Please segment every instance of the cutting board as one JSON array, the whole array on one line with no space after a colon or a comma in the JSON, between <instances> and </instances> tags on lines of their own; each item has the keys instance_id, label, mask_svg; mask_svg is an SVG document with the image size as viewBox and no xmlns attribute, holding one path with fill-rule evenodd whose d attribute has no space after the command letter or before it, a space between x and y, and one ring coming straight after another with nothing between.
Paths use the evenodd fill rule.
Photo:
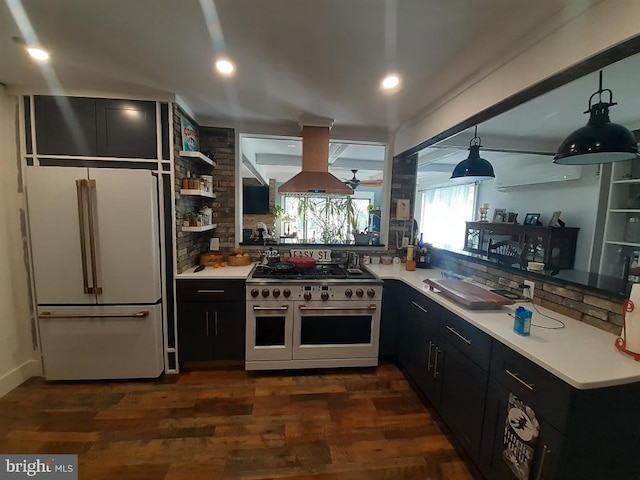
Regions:
<instances>
[{"instance_id":1,"label":"cutting board","mask_svg":"<svg viewBox=\"0 0 640 480\"><path fill-rule=\"evenodd\" d=\"M489 291L479 286L464 281L451 279L425 279L423 282L433 288L439 290L441 294L469 309L497 309L505 305L511 305L516 302Z\"/></svg>"}]
</instances>

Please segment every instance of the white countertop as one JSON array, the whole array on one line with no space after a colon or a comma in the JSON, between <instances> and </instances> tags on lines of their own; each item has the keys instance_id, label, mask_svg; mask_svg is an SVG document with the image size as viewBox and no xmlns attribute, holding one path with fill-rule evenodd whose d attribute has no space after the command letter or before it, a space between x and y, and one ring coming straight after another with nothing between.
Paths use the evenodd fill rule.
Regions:
<instances>
[{"instance_id":1,"label":"white countertop","mask_svg":"<svg viewBox=\"0 0 640 480\"><path fill-rule=\"evenodd\" d=\"M228 266L215 268L206 266L204 270L198 272L194 272L195 266L182 273L175 275L176 280L183 279L246 279L248 276L255 263L251 263L250 265L244 266Z\"/></svg>"},{"instance_id":2,"label":"white countertop","mask_svg":"<svg viewBox=\"0 0 640 480\"><path fill-rule=\"evenodd\" d=\"M469 310L428 289L423 280L427 278L441 278L441 269L418 269L412 272L406 271L403 265L367 265L368 269L381 278L401 280L491 336L576 388L587 389L626 384L640 381L640 364L614 347L616 336L537 305L533 308L531 303L521 303L495 310ZM241 267L206 268L194 274L194 268L177 275L175 279L246 279L255 264ZM548 330L532 326L530 335L525 337L513 332L513 317L509 316L519 304L533 311L532 323L548 326L558 326L556 322L544 317L541 313L560 320L566 325L564 329Z\"/></svg>"},{"instance_id":3,"label":"white countertop","mask_svg":"<svg viewBox=\"0 0 640 480\"><path fill-rule=\"evenodd\" d=\"M640 362L618 351L613 344L617 336L537 305L533 309L531 303L519 303L496 310L469 310L428 289L423 280L427 278L441 278L441 269L418 269L411 272L404 270L404 265L367 265L368 268L382 279L398 279L411 286L496 339L576 388L587 389L626 384L640 381ZM557 322L544 317L540 313L559 319L567 326L563 329L553 330L539 328L532 326L530 336L520 336L513 331L513 317L507 315L520 305L533 311L532 323L547 326L558 326Z\"/></svg>"}]
</instances>

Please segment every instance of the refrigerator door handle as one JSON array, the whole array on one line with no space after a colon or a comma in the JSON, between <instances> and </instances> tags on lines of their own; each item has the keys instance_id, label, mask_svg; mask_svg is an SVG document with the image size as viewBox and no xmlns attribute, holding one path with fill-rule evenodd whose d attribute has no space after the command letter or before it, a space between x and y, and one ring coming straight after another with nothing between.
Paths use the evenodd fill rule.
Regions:
<instances>
[{"instance_id":1,"label":"refrigerator door handle","mask_svg":"<svg viewBox=\"0 0 640 480\"><path fill-rule=\"evenodd\" d=\"M110 318L114 317L119 318L143 318L149 316L149 311L144 310L139 312L133 313L113 313L91 314L54 314L50 312L44 312L38 315L38 318L45 319L50 319L71 318L75 319L86 318Z\"/></svg>"},{"instance_id":2,"label":"refrigerator door handle","mask_svg":"<svg viewBox=\"0 0 640 480\"><path fill-rule=\"evenodd\" d=\"M90 251L92 272L93 293L100 294L102 293L102 287L98 286L97 271L96 244L95 240L94 197L96 194L96 181L92 179L87 181L89 189L87 198L88 200L88 215L89 235Z\"/></svg>"},{"instance_id":3,"label":"refrigerator door handle","mask_svg":"<svg viewBox=\"0 0 640 480\"><path fill-rule=\"evenodd\" d=\"M80 239L82 270L84 293L87 294L94 294L93 287L89 287L88 283L87 262L85 226L85 219L84 208L83 193L86 189L87 180L80 179L76 180L78 211L78 216Z\"/></svg>"}]
</instances>

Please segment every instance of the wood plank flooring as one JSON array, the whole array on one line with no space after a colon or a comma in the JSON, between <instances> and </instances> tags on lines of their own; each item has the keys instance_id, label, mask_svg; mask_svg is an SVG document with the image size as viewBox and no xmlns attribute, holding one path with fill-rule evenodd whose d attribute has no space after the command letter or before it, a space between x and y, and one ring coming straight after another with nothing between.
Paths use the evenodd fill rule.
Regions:
<instances>
[{"instance_id":1,"label":"wood plank flooring","mask_svg":"<svg viewBox=\"0 0 640 480\"><path fill-rule=\"evenodd\" d=\"M422 404L399 369L394 364L383 364L377 368L269 373L248 373L241 369L194 370L153 381L115 382L47 382L38 378L32 379L0 399L0 453L75 453L79 455L79 478L95 480L271 479L282 478L307 480L420 479L475 479L465 460L458 454L428 409Z\"/></svg>"}]
</instances>

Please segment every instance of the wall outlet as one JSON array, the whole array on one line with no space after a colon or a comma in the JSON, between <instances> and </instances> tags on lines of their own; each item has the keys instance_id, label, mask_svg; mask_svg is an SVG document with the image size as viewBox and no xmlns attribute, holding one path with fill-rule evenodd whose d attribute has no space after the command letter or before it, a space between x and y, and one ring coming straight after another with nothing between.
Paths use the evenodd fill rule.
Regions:
<instances>
[{"instance_id":1,"label":"wall outlet","mask_svg":"<svg viewBox=\"0 0 640 480\"><path fill-rule=\"evenodd\" d=\"M528 286L528 288L523 288L523 296L527 297L528 298L533 299L534 295L535 285L535 281L525 280L523 282L525 286Z\"/></svg>"},{"instance_id":2,"label":"wall outlet","mask_svg":"<svg viewBox=\"0 0 640 480\"><path fill-rule=\"evenodd\" d=\"M211 238L210 241L210 251L218 251L219 249L219 238Z\"/></svg>"},{"instance_id":3,"label":"wall outlet","mask_svg":"<svg viewBox=\"0 0 640 480\"><path fill-rule=\"evenodd\" d=\"M409 244L409 238L407 237L403 237L401 247L403 248L407 248Z\"/></svg>"}]
</instances>

